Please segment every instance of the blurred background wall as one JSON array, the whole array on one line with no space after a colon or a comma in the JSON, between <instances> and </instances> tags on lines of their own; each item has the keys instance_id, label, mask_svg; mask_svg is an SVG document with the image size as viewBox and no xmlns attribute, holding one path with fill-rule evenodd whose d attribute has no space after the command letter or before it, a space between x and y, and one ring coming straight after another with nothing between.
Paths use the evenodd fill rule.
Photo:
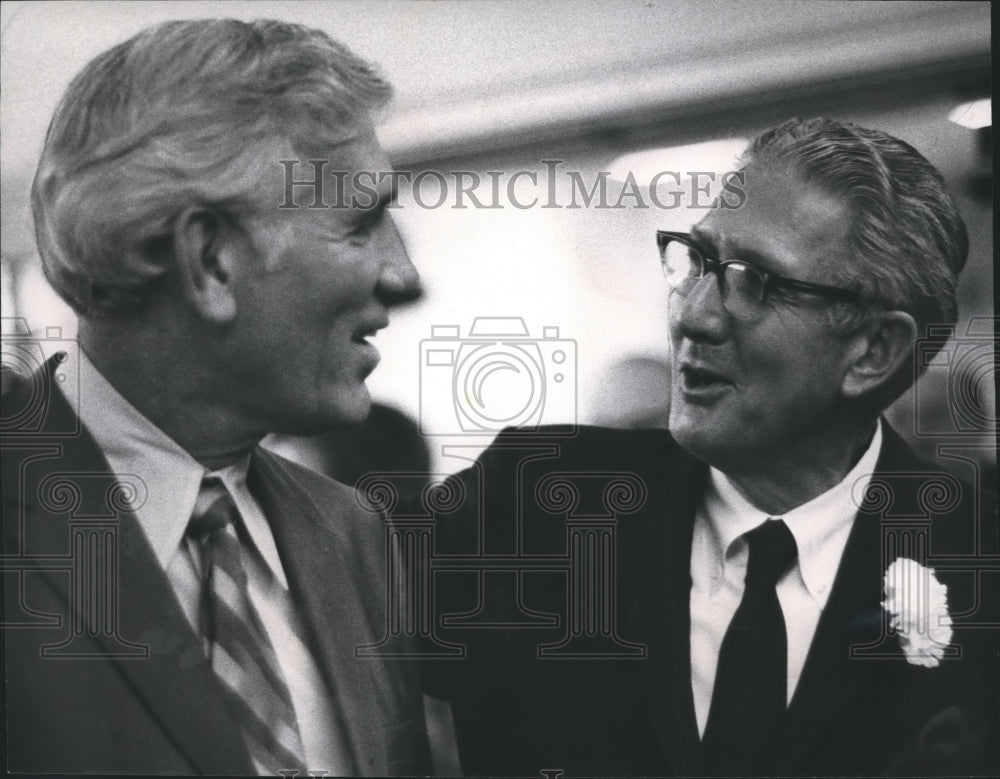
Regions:
<instances>
[{"instance_id":1,"label":"blurred background wall","mask_svg":"<svg viewBox=\"0 0 1000 779\"><path fill-rule=\"evenodd\" d=\"M996 468L992 429L996 416L994 393L991 128L949 119L958 106L990 94L990 5L983 2L832 2L781 0L686 0L443 2L85 2L7 2L1 7L2 315L24 317L34 331L72 337L76 323L41 277L26 198L49 118L68 80L93 56L150 24L173 18L268 16L320 27L381 66L397 92L379 133L399 169L425 174L421 192L404 183L395 215L429 292L422 303L396 315L393 326L376 338L384 360L369 382L374 396L418 419L430 442L436 470L460 468L463 461L441 455L441 445L458 441L478 451L504 423L570 422L616 424L663 424L668 304L652 231L686 228L706 213L692 198L692 172L729 171L743 141L790 116L829 115L885 130L910 142L940 168L951 185L970 228L972 254L960 288L960 334L972 334L932 366L929 379L894 406L889 415L902 432L928 451L952 441L986 468ZM676 197L661 209L640 195L654 171L676 171ZM608 208L585 204L571 174L589 189L606 176ZM456 195L456 172L481 179L471 190L488 209ZM523 335L493 342L469 339L474 320L481 334L496 335L523 321ZM624 194L630 172L639 187L640 198ZM436 189L441 175L449 192L438 207ZM295 454L295 441L275 444ZM452 363L430 357L451 352Z\"/></svg>"}]
</instances>

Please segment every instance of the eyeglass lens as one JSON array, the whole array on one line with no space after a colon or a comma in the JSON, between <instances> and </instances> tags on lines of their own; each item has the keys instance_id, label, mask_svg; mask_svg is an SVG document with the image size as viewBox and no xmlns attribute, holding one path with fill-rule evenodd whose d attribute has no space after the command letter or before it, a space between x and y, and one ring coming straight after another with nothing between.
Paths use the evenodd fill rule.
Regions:
<instances>
[{"instance_id":1,"label":"eyeglass lens","mask_svg":"<svg viewBox=\"0 0 1000 779\"><path fill-rule=\"evenodd\" d=\"M753 315L759 308L764 296L764 279L748 266L738 263L726 264L719 277L720 289L724 305L731 314L744 317ZM666 244L663 255L663 268L669 285L683 295L688 295L709 268L704 262L700 253L682 242L674 240Z\"/></svg>"}]
</instances>

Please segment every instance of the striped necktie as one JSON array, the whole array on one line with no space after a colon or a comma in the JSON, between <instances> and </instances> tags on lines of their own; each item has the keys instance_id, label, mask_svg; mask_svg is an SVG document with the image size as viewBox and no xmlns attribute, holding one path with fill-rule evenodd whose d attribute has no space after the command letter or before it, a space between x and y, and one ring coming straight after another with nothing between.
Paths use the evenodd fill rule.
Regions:
<instances>
[{"instance_id":1,"label":"striped necktie","mask_svg":"<svg viewBox=\"0 0 1000 779\"><path fill-rule=\"evenodd\" d=\"M304 768L304 754L291 697L265 630L249 598L246 573L242 562L243 548L236 531L241 522L237 506L218 477L208 476L203 481L187 532L200 549L202 580L199 612L200 628L212 666L227 692L227 702L239 726L258 773L275 775L278 771Z\"/></svg>"}]
</instances>

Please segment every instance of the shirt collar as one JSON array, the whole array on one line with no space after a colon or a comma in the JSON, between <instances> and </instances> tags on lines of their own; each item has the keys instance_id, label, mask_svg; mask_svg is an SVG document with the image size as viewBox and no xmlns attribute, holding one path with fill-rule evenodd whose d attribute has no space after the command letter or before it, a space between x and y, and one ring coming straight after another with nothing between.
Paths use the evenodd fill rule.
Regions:
<instances>
[{"instance_id":1,"label":"shirt collar","mask_svg":"<svg viewBox=\"0 0 1000 779\"><path fill-rule=\"evenodd\" d=\"M130 502L132 510L161 567L165 570L180 546L197 497L204 469L195 459L126 400L104 377L82 349L74 350L74 357L79 360L79 371L67 370L67 375L78 377L79 389L60 384L70 403L103 452L115 475L134 477L143 488Z\"/></svg>"},{"instance_id":2,"label":"shirt collar","mask_svg":"<svg viewBox=\"0 0 1000 779\"><path fill-rule=\"evenodd\" d=\"M854 496L864 494L876 466L883 439L881 420L879 420L872 441L859 460L843 480L820 495L781 516L792 533L798 547L798 567L803 581L811 596L824 606L829 595L849 533L859 508ZM738 537L760 524L770 516L753 506L738 490L725 474L714 468L710 468L710 481L705 503L711 540L720 560L724 562L727 552Z\"/></svg>"},{"instance_id":3,"label":"shirt collar","mask_svg":"<svg viewBox=\"0 0 1000 779\"><path fill-rule=\"evenodd\" d=\"M220 478L233 499L255 550L263 560L269 573L275 577L286 590L288 585L272 533L262 510L250 492L247 483L247 477L250 459L249 453L238 462L212 473Z\"/></svg>"},{"instance_id":4,"label":"shirt collar","mask_svg":"<svg viewBox=\"0 0 1000 779\"><path fill-rule=\"evenodd\" d=\"M166 570L181 546L206 469L178 444L127 401L98 370L83 350L79 349L70 354L79 361L78 370L68 365L65 374L79 381L78 388L73 380L59 385L71 406L101 448L113 472L120 476L132 475L143 488L130 503L134 514L161 567ZM276 547L265 518L247 488L246 481L249 459L248 455L243 460L216 472L235 501L250 537L272 573L286 586Z\"/></svg>"}]
</instances>

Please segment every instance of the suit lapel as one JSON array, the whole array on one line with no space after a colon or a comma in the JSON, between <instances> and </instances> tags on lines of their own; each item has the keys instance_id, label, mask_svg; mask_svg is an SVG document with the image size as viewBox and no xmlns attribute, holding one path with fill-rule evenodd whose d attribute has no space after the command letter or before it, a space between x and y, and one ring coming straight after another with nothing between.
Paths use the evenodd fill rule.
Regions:
<instances>
[{"instance_id":1,"label":"suit lapel","mask_svg":"<svg viewBox=\"0 0 1000 779\"><path fill-rule=\"evenodd\" d=\"M787 769L795 766L828 732L861 696L869 696L885 682L886 664L870 658L852 656L852 648L872 647L880 641L882 624L880 604L882 592L882 574L880 526L877 516L862 511L856 519L847 543L829 599L817 626L803 670L789 709L785 730L780 739L780 763Z\"/></svg>"},{"instance_id":2,"label":"suit lapel","mask_svg":"<svg viewBox=\"0 0 1000 779\"><path fill-rule=\"evenodd\" d=\"M121 522L121 622L123 633L149 645L149 657L141 662L118 660L119 668L161 724L181 746L201 774L242 773L253 770L243 739L226 703L226 694L206 658L201 639L193 630L182 612L167 578L159 572L158 563L135 518L130 515Z\"/></svg>"},{"instance_id":3,"label":"suit lapel","mask_svg":"<svg viewBox=\"0 0 1000 779\"><path fill-rule=\"evenodd\" d=\"M5 500L17 500L7 516L23 516L24 539L29 553L69 554L70 544L69 518L117 517L118 603L118 632L110 635L104 630L87 631L98 645L96 657L78 659L80 677L85 679L90 668L103 672L103 659L115 668L197 772L211 774L244 773L253 770L235 722L225 706L223 692L202 651L201 642L185 618L170 585L133 514L111 509L108 488L116 481L100 449L86 429L81 427L61 393L51 383L47 422L51 430L78 430L68 437L47 439L62 451L58 457L34 462L22 469L13 455L4 457ZM53 513L41 505L47 477L54 476L75 486L77 503L67 511ZM40 574L70 611L65 574L42 569ZM9 455L18 447L10 435L5 442ZM46 366L43 381L51 381L51 364Z\"/></svg>"},{"instance_id":4,"label":"suit lapel","mask_svg":"<svg viewBox=\"0 0 1000 779\"><path fill-rule=\"evenodd\" d=\"M379 727L388 715L373 723L371 715L402 708L390 699L395 689L386 675L385 664L373 659L363 660L355 657L355 646L376 643L382 636L374 633L382 627L371 601L383 594L361 591L357 577L359 566L385 566L385 560L359 560L357 546L347 533L349 500L324 500L321 507L309 496L291 472L268 453L258 448L252 458L248 484L263 507L271 526L294 599L300 605L312 649L341 715L340 725L346 736L355 771L362 773L387 773L387 745L378 742ZM379 581L381 571L374 571L365 581Z\"/></svg>"},{"instance_id":5,"label":"suit lapel","mask_svg":"<svg viewBox=\"0 0 1000 779\"><path fill-rule=\"evenodd\" d=\"M866 698L868 709L887 696L887 691L902 668L901 664L885 662L887 654L899 654L895 640L888 643L883 631L884 619L880 603L883 596L883 577L887 562L884 558L881 513L875 508L875 494L869 494L857 515L841 560L829 599L818 624L799 683L789 709L786 727L781 739L782 763L787 770L793 769L849 711L856 710L859 699ZM883 422L884 438L883 449L875 470L875 478L889 478L907 469L906 447ZM876 649L878 657L869 656Z\"/></svg>"},{"instance_id":6,"label":"suit lapel","mask_svg":"<svg viewBox=\"0 0 1000 779\"><path fill-rule=\"evenodd\" d=\"M626 604L629 634L648 645L648 657L640 663L641 682L655 732L674 774L685 775L697 772L699 747L690 677L690 556L694 514L704 486L707 468L674 444L665 432L660 456L652 458L653 469L647 471L651 488L646 511L621 523L623 598Z\"/></svg>"}]
</instances>

